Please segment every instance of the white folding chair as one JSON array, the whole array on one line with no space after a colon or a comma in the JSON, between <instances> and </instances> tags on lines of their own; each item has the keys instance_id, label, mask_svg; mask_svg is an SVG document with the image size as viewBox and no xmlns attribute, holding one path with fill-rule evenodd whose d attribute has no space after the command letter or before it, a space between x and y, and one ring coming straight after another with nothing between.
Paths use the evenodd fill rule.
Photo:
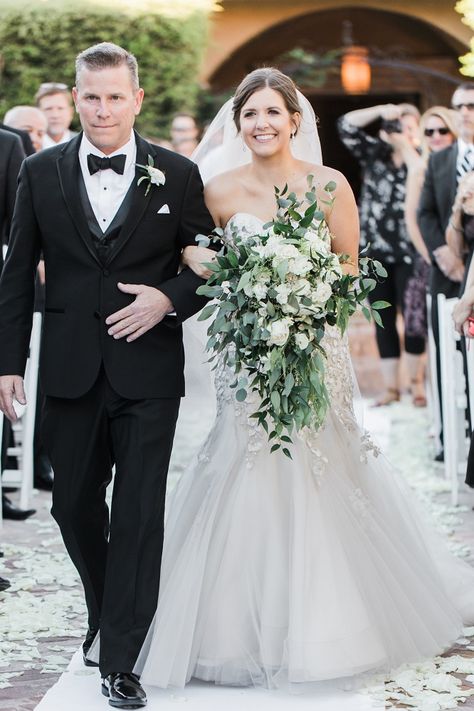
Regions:
<instances>
[{"instance_id":1,"label":"white folding chair","mask_svg":"<svg viewBox=\"0 0 474 711\"><path fill-rule=\"evenodd\" d=\"M451 498L453 506L458 504L459 476L465 474L468 446L466 435L466 420L465 413L467 405L466 388L462 355L456 346L460 338L455 330L452 315L453 308L457 302L457 298L448 299L442 294L438 294L438 310L442 397L443 409L443 424L445 475L451 486Z\"/></svg>"},{"instance_id":2,"label":"white folding chair","mask_svg":"<svg viewBox=\"0 0 474 711\"><path fill-rule=\"evenodd\" d=\"M440 430L441 432L441 410L439 398L437 364L437 351L433 333L431 326L431 319L432 299L430 294L427 294L427 309L428 339L427 343L428 349L428 370L429 376L427 393L430 412L433 419L433 427L435 439L436 452L441 449Z\"/></svg>"},{"instance_id":3,"label":"white folding chair","mask_svg":"<svg viewBox=\"0 0 474 711\"><path fill-rule=\"evenodd\" d=\"M14 404L20 419L13 425L14 446L8 447L7 455L17 457L18 469L4 469L0 478L0 486L14 486L20 488L20 506L24 509L28 508L30 504L33 486L33 468L34 458L33 447L35 423L38 374L42 316L37 311L33 316L33 320L29 351L24 380L25 393L27 405L23 406ZM3 415L0 413L0 434L3 430Z\"/></svg>"}]
</instances>

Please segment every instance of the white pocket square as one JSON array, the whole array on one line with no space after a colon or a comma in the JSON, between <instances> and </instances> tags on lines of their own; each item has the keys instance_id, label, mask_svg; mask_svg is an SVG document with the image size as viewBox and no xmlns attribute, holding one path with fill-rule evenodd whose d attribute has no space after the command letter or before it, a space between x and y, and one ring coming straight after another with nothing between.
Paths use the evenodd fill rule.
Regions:
<instances>
[{"instance_id":1,"label":"white pocket square","mask_svg":"<svg viewBox=\"0 0 474 711\"><path fill-rule=\"evenodd\" d=\"M164 204L157 212L157 214L170 214L170 210L168 204Z\"/></svg>"}]
</instances>

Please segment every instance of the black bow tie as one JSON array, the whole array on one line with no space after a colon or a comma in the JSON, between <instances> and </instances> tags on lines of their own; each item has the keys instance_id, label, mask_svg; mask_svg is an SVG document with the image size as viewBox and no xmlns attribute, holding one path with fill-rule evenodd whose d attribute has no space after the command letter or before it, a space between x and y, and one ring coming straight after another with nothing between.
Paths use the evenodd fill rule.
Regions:
<instances>
[{"instance_id":1,"label":"black bow tie","mask_svg":"<svg viewBox=\"0 0 474 711\"><path fill-rule=\"evenodd\" d=\"M126 154L121 154L110 157L102 157L92 154L88 154L87 159L87 163L90 174L92 175L101 170L111 169L117 173L123 175L126 161Z\"/></svg>"}]
</instances>

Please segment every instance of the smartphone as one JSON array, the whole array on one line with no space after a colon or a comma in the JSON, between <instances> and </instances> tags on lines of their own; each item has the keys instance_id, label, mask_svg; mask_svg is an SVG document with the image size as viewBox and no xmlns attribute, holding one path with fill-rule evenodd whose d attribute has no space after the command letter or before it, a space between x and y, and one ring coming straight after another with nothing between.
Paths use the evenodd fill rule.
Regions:
<instances>
[{"instance_id":1,"label":"smartphone","mask_svg":"<svg viewBox=\"0 0 474 711\"><path fill-rule=\"evenodd\" d=\"M382 121L381 129L385 131L385 132L389 134L394 133L402 133L402 126L400 120L396 119L394 120L386 120Z\"/></svg>"}]
</instances>

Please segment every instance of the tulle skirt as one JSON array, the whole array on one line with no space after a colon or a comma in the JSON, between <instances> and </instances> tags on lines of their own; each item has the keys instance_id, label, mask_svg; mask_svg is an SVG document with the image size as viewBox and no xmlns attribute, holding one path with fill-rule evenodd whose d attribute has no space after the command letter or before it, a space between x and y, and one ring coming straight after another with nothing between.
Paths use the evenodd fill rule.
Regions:
<instances>
[{"instance_id":1,"label":"tulle skirt","mask_svg":"<svg viewBox=\"0 0 474 711\"><path fill-rule=\"evenodd\" d=\"M161 687L181 687L193 677L222 684L275 686L356 677L364 672L384 670L442 653L459 637L464 623L474 623L474 570L450 554L443 540L424 522L424 514L414 502L412 492L356 425L350 425L330 410L325 427L312 438L295 437L291 460L280 452L271 453L265 436L239 407L232 395L220 405L214 426L201 450L182 477L167 503L167 516L158 608L135 668L144 683Z\"/></svg>"}]
</instances>

